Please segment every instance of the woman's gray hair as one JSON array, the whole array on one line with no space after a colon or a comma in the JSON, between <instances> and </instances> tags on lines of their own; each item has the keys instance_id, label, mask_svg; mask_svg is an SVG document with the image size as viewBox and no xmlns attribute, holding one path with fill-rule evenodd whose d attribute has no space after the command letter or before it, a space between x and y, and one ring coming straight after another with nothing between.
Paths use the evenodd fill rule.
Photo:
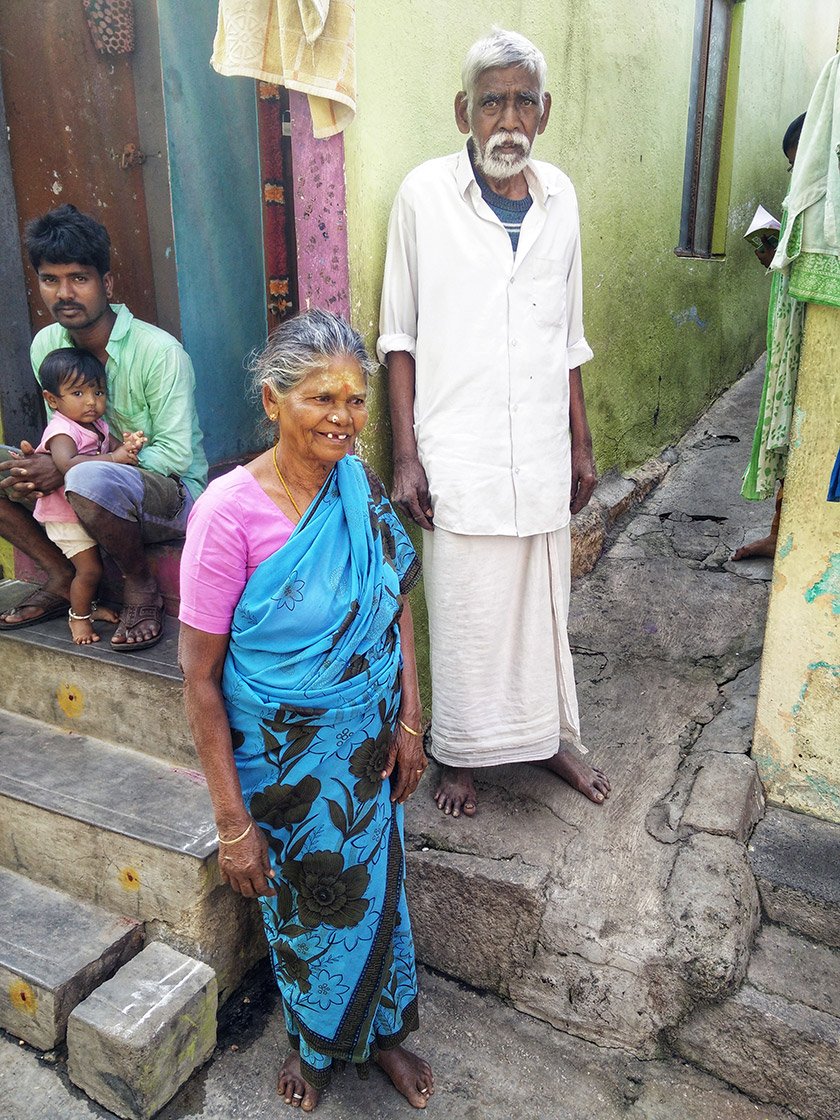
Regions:
<instances>
[{"instance_id":1,"label":"woman's gray hair","mask_svg":"<svg viewBox=\"0 0 840 1120\"><path fill-rule=\"evenodd\" d=\"M462 88L466 95L468 116L472 111L475 88L481 75L490 69L523 66L535 76L541 109L542 108L547 72L547 64L544 56L534 44L523 35L494 26L490 34L474 43L467 53L462 69Z\"/></svg>"},{"instance_id":2,"label":"woman's gray hair","mask_svg":"<svg viewBox=\"0 0 840 1120\"><path fill-rule=\"evenodd\" d=\"M308 374L327 365L336 358L349 357L358 362L366 382L374 367L360 335L342 318L330 312L319 309L311 309L284 321L271 333L264 347L252 354L248 361L247 366L252 376L252 388L258 396L264 386L269 386L275 396L282 397L305 379Z\"/></svg>"}]
</instances>

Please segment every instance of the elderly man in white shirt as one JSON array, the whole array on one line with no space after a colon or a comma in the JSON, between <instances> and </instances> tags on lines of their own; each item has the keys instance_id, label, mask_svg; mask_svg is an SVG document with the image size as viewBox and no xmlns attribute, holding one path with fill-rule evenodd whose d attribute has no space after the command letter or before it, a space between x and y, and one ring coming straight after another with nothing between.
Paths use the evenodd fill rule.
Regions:
<instances>
[{"instance_id":1,"label":"elderly man in white shirt","mask_svg":"<svg viewBox=\"0 0 840 1120\"><path fill-rule=\"evenodd\" d=\"M378 350L388 369L394 456L393 498L424 531L423 558L430 627L433 700L431 751L443 767L435 799L443 813L472 816L478 807L472 769L521 761L543 764L595 802L603 802L611 787L604 773L583 762L574 676L567 634L570 575L570 516L588 503L597 481L579 366L593 356L582 331L582 280L577 201L570 179L555 166L530 159L531 146L548 122L551 100L545 89L546 60L533 44L517 33L496 29L468 51L455 107L457 126L470 139L459 153L422 164L406 177L395 200L389 227Z\"/></svg>"}]
</instances>

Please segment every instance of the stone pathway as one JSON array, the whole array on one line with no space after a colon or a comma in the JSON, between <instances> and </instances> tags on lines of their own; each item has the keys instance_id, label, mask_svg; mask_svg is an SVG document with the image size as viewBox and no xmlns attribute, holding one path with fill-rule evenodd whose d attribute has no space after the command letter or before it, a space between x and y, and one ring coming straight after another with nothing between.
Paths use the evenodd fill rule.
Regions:
<instances>
[{"instance_id":1,"label":"stone pathway","mask_svg":"<svg viewBox=\"0 0 840 1120\"><path fill-rule=\"evenodd\" d=\"M793 1115L778 1106L761 1105L675 1058L662 1058L662 1034L699 1000L727 993L742 977L758 916L758 898L742 842L761 806L748 752L771 562L731 565L730 551L766 529L773 511L737 497L748 452L763 372L758 366L713 406L679 444L675 464L658 490L618 527L605 558L574 588L570 634L575 653L585 740L613 780L614 793L607 806L598 808L531 766L481 775L481 809L474 821L444 819L431 805L432 772L407 814L413 916L421 958L445 973L485 990L485 994L427 971L421 978L423 1027L415 1046L435 1063L439 1090L428 1112L459 1120L619 1120L775 1120ZM226 1006L216 1057L160 1114L162 1120L227 1120L284 1115L273 1086L283 1047L276 1030L276 997L264 972ZM0 1118L76 1120L109 1116L67 1083L60 1052L51 1063L6 1037L0 1039ZM374 1070L367 1084L348 1073L337 1079L317 1113L326 1120L415 1116ZM730 797L719 798L721 774Z\"/></svg>"}]
</instances>

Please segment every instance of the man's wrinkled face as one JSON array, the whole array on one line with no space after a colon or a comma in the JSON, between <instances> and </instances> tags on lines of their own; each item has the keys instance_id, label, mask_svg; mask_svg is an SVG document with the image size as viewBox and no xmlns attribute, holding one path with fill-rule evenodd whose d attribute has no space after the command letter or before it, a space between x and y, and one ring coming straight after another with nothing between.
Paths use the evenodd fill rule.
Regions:
<instances>
[{"instance_id":1,"label":"man's wrinkled face","mask_svg":"<svg viewBox=\"0 0 840 1120\"><path fill-rule=\"evenodd\" d=\"M548 120L550 97L546 95L541 99L535 75L524 66L489 69L478 78L469 110L464 99L455 108L463 132L461 113L474 142L474 158L479 168L488 179L504 180L518 175L525 168L536 135L542 132Z\"/></svg>"}]
</instances>

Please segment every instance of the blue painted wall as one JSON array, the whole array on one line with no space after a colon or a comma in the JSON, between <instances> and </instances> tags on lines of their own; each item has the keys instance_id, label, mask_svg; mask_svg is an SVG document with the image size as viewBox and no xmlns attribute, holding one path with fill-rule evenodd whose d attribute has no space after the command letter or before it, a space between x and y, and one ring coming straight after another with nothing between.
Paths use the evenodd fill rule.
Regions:
<instances>
[{"instance_id":1,"label":"blue painted wall","mask_svg":"<svg viewBox=\"0 0 840 1120\"><path fill-rule=\"evenodd\" d=\"M209 67L218 6L205 0L158 0L159 29L181 320L183 342L195 365L198 409L210 463L235 456L259 446L255 428L258 416L245 391L244 357L265 339L266 323L256 91L253 79L221 77Z\"/></svg>"}]
</instances>

